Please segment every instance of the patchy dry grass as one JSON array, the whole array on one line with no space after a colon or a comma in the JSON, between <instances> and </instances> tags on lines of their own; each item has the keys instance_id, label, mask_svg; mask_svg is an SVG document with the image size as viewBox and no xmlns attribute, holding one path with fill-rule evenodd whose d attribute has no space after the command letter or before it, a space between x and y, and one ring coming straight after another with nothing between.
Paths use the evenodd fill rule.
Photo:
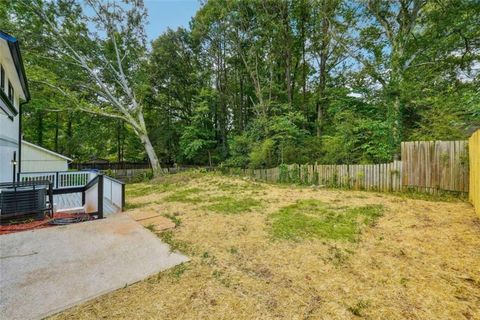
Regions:
<instances>
[{"instance_id":1,"label":"patchy dry grass","mask_svg":"<svg viewBox=\"0 0 480 320\"><path fill-rule=\"evenodd\" d=\"M144 206L131 211L132 215L149 210L176 220L177 229L156 233L165 243L189 256L191 261L132 285L68 310L52 318L59 319L341 319L480 319L480 221L467 202L434 202L386 194L289 186L277 186L210 174L178 174L149 183L136 184L127 187L128 203ZM250 199L256 201L255 205L245 205L246 210L235 211L241 202L250 203Z\"/></svg>"},{"instance_id":2,"label":"patchy dry grass","mask_svg":"<svg viewBox=\"0 0 480 320\"><path fill-rule=\"evenodd\" d=\"M248 197L240 199L236 199L230 196L220 196L212 199L213 203L210 204L204 207L205 210L207 210L219 213L228 214L236 214L253 211L251 210L256 207L261 207L261 201L256 200Z\"/></svg>"},{"instance_id":3,"label":"patchy dry grass","mask_svg":"<svg viewBox=\"0 0 480 320\"><path fill-rule=\"evenodd\" d=\"M186 203L197 204L205 200L205 199L199 196L199 194L202 190L199 188L189 188L187 189L181 190L177 190L171 193L171 194L164 198L164 201L171 202L182 202Z\"/></svg>"}]
</instances>

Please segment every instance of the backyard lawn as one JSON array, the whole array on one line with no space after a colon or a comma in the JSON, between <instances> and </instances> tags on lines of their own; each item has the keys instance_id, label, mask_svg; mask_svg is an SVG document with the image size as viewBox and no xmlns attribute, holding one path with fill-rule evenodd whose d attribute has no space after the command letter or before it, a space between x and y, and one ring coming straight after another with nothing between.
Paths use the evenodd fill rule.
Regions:
<instances>
[{"instance_id":1,"label":"backyard lawn","mask_svg":"<svg viewBox=\"0 0 480 320\"><path fill-rule=\"evenodd\" d=\"M270 185L236 177L192 172L168 176L153 182L127 185L127 205L132 216L159 213L172 220L177 227L168 231L158 232L153 225L148 227L173 248L189 256L190 262L56 315L55 319L139 318L144 319L347 319L355 318L378 319L480 319L480 221L469 204L462 201L442 201L422 200L398 195L283 185Z\"/></svg>"}]
</instances>

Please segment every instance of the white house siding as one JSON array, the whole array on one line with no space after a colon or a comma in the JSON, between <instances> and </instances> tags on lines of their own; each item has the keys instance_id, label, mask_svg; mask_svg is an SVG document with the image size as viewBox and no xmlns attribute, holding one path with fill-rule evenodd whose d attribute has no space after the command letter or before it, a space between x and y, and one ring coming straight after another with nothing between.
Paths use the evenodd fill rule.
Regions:
<instances>
[{"instance_id":1,"label":"white house siding","mask_svg":"<svg viewBox=\"0 0 480 320\"><path fill-rule=\"evenodd\" d=\"M65 158L52 152L31 144L23 141L22 144L22 158L21 162L22 166L22 172L35 172L58 171L68 171L68 162L67 158Z\"/></svg>"},{"instance_id":2,"label":"white house siding","mask_svg":"<svg viewBox=\"0 0 480 320\"><path fill-rule=\"evenodd\" d=\"M0 109L0 182L11 182L13 179L13 167L11 161L12 161L14 152L16 152L17 161L19 156L19 145L18 141L19 137L19 119L18 115L11 119ZM8 95L8 86L9 80L14 90L14 102L13 104L18 112L19 106L19 98L21 93L23 97L23 91L6 41L0 38L0 63L4 68L6 76L5 83L5 94ZM4 104L1 100L0 103Z\"/></svg>"},{"instance_id":3,"label":"white house siding","mask_svg":"<svg viewBox=\"0 0 480 320\"><path fill-rule=\"evenodd\" d=\"M5 115L0 113L0 182L11 182L13 178L13 167L11 162L15 151L17 160L19 155L18 136L18 128L19 124L18 117L14 117L13 122L9 117Z\"/></svg>"},{"instance_id":4,"label":"white house siding","mask_svg":"<svg viewBox=\"0 0 480 320\"><path fill-rule=\"evenodd\" d=\"M18 160L18 144L16 141L12 141L4 136L0 134L0 182L11 182L13 179L13 169L12 162L14 152L16 152ZM0 115L0 128L5 128L4 123L3 115ZM7 118L8 122L10 120Z\"/></svg>"}]
</instances>

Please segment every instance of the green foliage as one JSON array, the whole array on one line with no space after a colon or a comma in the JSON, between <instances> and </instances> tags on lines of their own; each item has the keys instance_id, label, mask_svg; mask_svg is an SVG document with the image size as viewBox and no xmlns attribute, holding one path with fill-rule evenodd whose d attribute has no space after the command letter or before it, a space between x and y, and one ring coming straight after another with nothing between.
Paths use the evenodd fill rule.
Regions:
<instances>
[{"instance_id":1,"label":"green foliage","mask_svg":"<svg viewBox=\"0 0 480 320\"><path fill-rule=\"evenodd\" d=\"M198 157L203 155L208 154L208 161L210 165L211 163L210 151L214 148L216 144L214 127L212 125L212 108L214 108L214 102L216 98L215 93L211 91L202 90L194 108L193 109L193 114L190 125L184 127L183 133L180 139L180 147L186 159L193 160ZM200 161L204 163L206 161Z\"/></svg>"},{"instance_id":2,"label":"green foliage","mask_svg":"<svg viewBox=\"0 0 480 320\"><path fill-rule=\"evenodd\" d=\"M383 213L382 207L377 205L369 205L361 207L339 208L332 206L317 200L301 200L292 205L283 208L279 211L271 215L271 231L274 238L294 240L309 239L313 238L346 241L352 242L357 240L359 234L364 226L372 226Z\"/></svg>"},{"instance_id":3,"label":"green foliage","mask_svg":"<svg viewBox=\"0 0 480 320\"><path fill-rule=\"evenodd\" d=\"M392 152L389 145L388 138L390 131L386 123L382 121L360 116L350 111L341 111L335 115L332 122L336 125L336 130L333 135L327 135L323 137L323 148L324 154L322 162L328 164L363 163L380 163L390 161Z\"/></svg>"},{"instance_id":4,"label":"green foliage","mask_svg":"<svg viewBox=\"0 0 480 320\"><path fill-rule=\"evenodd\" d=\"M400 140L465 139L474 128L480 126L479 57L478 47L480 12L477 1L460 0L434 1L412 1L406 6L386 1L367 1L356 3L349 1L237 1L209 0L204 2L187 29L167 30L147 47L143 27L145 9L141 3L118 5L118 14L126 19L111 16L118 46L123 55L122 66L144 116L146 131L160 160L165 164L221 164L232 167L262 168L294 163L320 163L329 164L389 162L398 153ZM105 32L89 32L100 24L87 14L79 0L31 1L32 6L23 6L24 1L6 1L0 8L2 29L19 38L32 97L31 101L23 107L23 130L27 140L82 161L96 159L115 161L147 161L144 145L138 137L138 130L125 121L84 113L84 109L109 113L117 111L102 87L69 56L61 53L68 51L31 10L37 4L57 23L68 43L83 54L121 101L131 101L108 62L116 66L115 44ZM292 177L284 175L285 182L299 182L295 172Z\"/></svg>"},{"instance_id":5,"label":"green foliage","mask_svg":"<svg viewBox=\"0 0 480 320\"><path fill-rule=\"evenodd\" d=\"M254 145L250 154L250 161L251 167L255 168L267 166L268 167L274 166L275 163L274 154L275 141L271 139L267 139Z\"/></svg>"},{"instance_id":6,"label":"green foliage","mask_svg":"<svg viewBox=\"0 0 480 320\"><path fill-rule=\"evenodd\" d=\"M229 167L240 168L244 168L248 167L249 161L249 155L251 151L251 143L248 137L244 135L238 135L233 137L229 143L230 147L230 156L225 162L225 166Z\"/></svg>"},{"instance_id":7,"label":"green foliage","mask_svg":"<svg viewBox=\"0 0 480 320\"><path fill-rule=\"evenodd\" d=\"M290 182L290 179L288 165L284 164L281 164L279 167L279 182L282 183L286 183Z\"/></svg>"}]
</instances>

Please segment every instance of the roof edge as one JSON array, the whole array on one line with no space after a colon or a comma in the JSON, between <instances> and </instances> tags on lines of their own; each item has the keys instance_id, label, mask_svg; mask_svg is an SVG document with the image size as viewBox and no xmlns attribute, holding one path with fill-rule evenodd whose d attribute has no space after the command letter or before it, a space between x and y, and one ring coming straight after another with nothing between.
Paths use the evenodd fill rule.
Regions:
<instances>
[{"instance_id":1,"label":"roof edge","mask_svg":"<svg viewBox=\"0 0 480 320\"><path fill-rule=\"evenodd\" d=\"M61 158L71 162L74 160L70 158L58 153L47 149L37 145L29 142L22 139L22 145L23 143L27 145L45 152Z\"/></svg>"},{"instance_id":2,"label":"roof edge","mask_svg":"<svg viewBox=\"0 0 480 320\"><path fill-rule=\"evenodd\" d=\"M30 101L30 94L24 66L18 39L0 30L0 37L8 42L9 49L13 59L15 67L20 79L21 85L25 95L26 101Z\"/></svg>"}]
</instances>

